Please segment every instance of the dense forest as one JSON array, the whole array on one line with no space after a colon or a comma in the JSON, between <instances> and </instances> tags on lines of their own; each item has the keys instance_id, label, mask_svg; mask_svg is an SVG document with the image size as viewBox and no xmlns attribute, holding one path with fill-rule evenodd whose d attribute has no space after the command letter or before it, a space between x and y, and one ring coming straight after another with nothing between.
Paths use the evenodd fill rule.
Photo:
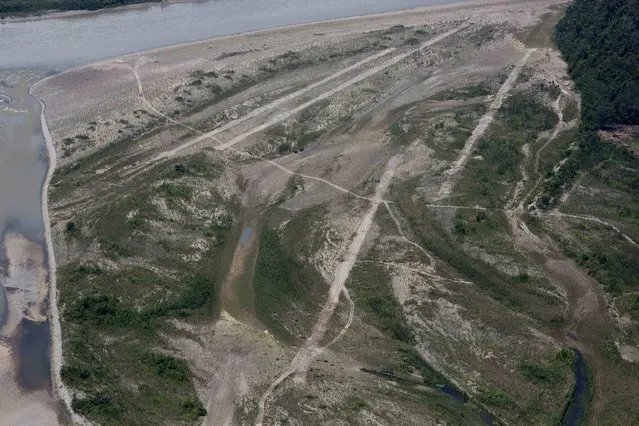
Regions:
<instances>
[{"instance_id":1,"label":"dense forest","mask_svg":"<svg viewBox=\"0 0 639 426\"><path fill-rule=\"evenodd\" d=\"M639 0L576 0L567 8L565 16L556 27L555 41L569 67L570 72L582 96L582 121L587 127L602 128L616 124L639 124Z\"/></svg>"},{"instance_id":2,"label":"dense forest","mask_svg":"<svg viewBox=\"0 0 639 426\"><path fill-rule=\"evenodd\" d=\"M161 0L0 0L0 16L5 15L22 15L45 11L56 10L60 11L79 10L94 10L111 7L148 2L157 2Z\"/></svg>"},{"instance_id":3,"label":"dense forest","mask_svg":"<svg viewBox=\"0 0 639 426\"><path fill-rule=\"evenodd\" d=\"M601 140L597 130L611 128L617 125L630 125L639 124L639 0L575 0L566 10L565 15L555 28L554 40L568 66L570 75L574 80L582 98L580 127L574 144L580 148L568 150L560 168L546 180L537 207L547 209L554 207L560 195L578 175L580 171L589 170L607 158L613 157L634 167L639 160L627 152Z\"/></svg>"}]
</instances>

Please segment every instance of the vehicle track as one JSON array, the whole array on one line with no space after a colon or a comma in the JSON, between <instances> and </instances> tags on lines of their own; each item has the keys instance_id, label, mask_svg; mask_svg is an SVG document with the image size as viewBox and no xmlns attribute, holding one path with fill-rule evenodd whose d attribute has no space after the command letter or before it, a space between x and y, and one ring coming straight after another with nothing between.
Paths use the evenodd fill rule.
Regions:
<instances>
[{"instance_id":1,"label":"vehicle track","mask_svg":"<svg viewBox=\"0 0 639 426\"><path fill-rule=\"evenodd\" d=\"M421 51L425 48L437 43L467 27L467 23L457 27L436 36L423 43L418 47L393 57L378 65L363 72L341 84L320 94L314 98L294 108L287 110L276 115L261 125L256 126L226 142L221 143L213 148L221 150L229 148L244 140L250 136L266 129L296 114L320 101L328 98L400 62L410 56ZM199 133L199 136L169 150L165 151L146 161L143 165L147 165L173 157L181 151L207 139L219 142L215 136L238 125L245 121L277 108L283 104L298 97L312 89L323 85L373 60L389 54L397 49L391 48L371 56L305 88L299 90L262 107L258 108L245 116L241 117L207 133L199 131L189 126L185 126ZM154 113L176 124L183 124L169 117L157 110L145 96L139 72L139 63L144 59L140 57L132 69L138 86L138 91Z\"/></svg>"},{"instance_id":2,"label":"vehicle track","mask_svg":"<svg viewBox=\"0 0 639 426\"><path fill-rule=\"evenodd\" d=\"M388 188L392 179L395 169L401 161L403 155L397 155L389 161L376 189L375 197L366 213L362 218L348 248L343 260L338 264L333 281L329 290L328 296L310 336L291 362L289 368L280 375L268 388L259 400L256 424L261 425L264 419L266 402L277 386L293 374L308 368L308 364L313 360L316 355L325 349L329 345L319 348L318 344L324 336L329 322L338 303L340 295L345 288L345 283L355 263L364 241L367 235L379 206L383 202L381 198ZM339 338L347 329L343 328L338 337Z\"/></svg>"},{"instance_id":3,"label":"vehicle track","mask_svg":"<svg viewBox=\"0 0 639 426\"><path fill-rule=\"evenodd\" d=\"M275 167L288 174L299 176L305 179L318 181L327 185L339 191L350 195L356 198L369 201L373 200L372 198L360 195L330 181L325 179L296 172L270 159L251 154L247 152L238 150L232 147L227 147L215 146L214 149L219 150L227 150L246 158L263 161ZM149 100L144 95L143 86L136 67L133 69L138 84L138 90L144 101L152 108L155 114L166 119L175 124L201 134L206 135L206 133L184 123L169 117L152 107ZM135 175L141 173L153 164L149 163L145 163L129 170L129 172ZM220 141L214 136L207 136L216 141Z\"/></svg>"},{"instance_id":4,"label":"vehicle track","mask_svg":"<svg viewBox=\"0 0 639 426\"><path fill-rule=\"evenodd\" d=\"M436 200L440 200L449 196L456 182L456 175L463 170L478 141L483 136L487 129L494 119L496 113L501 106L505 98L512 88L523 68L532 54L536 49L532 48L527 50L523 57L518 61L506 80L500 88L495 98L484 115L480 118L479 122L466 142L458 157L451 167L444 173L448 176L443 183L437 195Z\"/></svg>"}]
</instances>

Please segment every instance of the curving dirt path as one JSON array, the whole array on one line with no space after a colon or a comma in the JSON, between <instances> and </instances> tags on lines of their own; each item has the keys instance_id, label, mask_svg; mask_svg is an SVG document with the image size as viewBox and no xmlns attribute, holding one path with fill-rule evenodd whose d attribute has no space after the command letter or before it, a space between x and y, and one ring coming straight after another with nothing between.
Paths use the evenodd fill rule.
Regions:
<instances>
[{"instance_id":1,"label":"curving dirt path","mask_svg":"<svg viewBox=\"0 0 639 426\"><path fill-rule=\"evenodd\" d=\"M345 283L353 267L370 228L379 205L383 202L381 198L388 188L392 179L395 169L401 161L403 155L397 155L389 161L376 189L375 196L367 212L362 218L353 238L344 256L344 260L339 263L336 270L334 279L330 287L327 299L310 336L302 347L294 357L288 369L281 374L269 387L259 400L256 425L261 425L264 419L266 402L277 386L294 373L306 370L311 361L329 345L322 347L318 346L326 331L328 324L339 301L340 294L345 290ZM342 336L348 327L344 327L336 339Z\"/></svg>"},{"instance_id":2,"label":"curving dirt path","mask_svg":"<svg viewBox=\"0 0 639 426\"><path fill-rule=\"evenodd\" d=\"M441 186L436 198L438 200L449 197L456 182L456 176L465 166L477 143L494 119L496 113L501 106L505 98L512 88L523 68L532 54L536 49L532 48L527 50L523 57L518 61L506 80L502 85L499 90L493 101L484 115L480 118L479 122L466 142L458 157L450 168L445 173L447 177Z\"/></svg>"},{"instance_id":3,"label":"curving dirt path","mask_svg":"<svg viewBox=\"0 0 639 426\"><path fill-rule=\"evenodd\" d=\"M401 225L399 221L393 212L388 202L384 202L386 208L391 218L394 222L397 230L404 241L411 245L415 247L426 256L429 260L429 264L426 268L430 274L435 274L435 267L436 263L434 257L429 253L420 245L407 238L401 227Z\"/></svg>"},{"instance_id":4,"label":"curving dirt path","mask_svg":"<svg viewBox=\"0 0 639 426\"><path fill-rule=\"evenodd\" d=\"M608 227L612 229L616 232L620 234L626 241L637 248L639 248L639 245L626 234L624 233L616 226L599 218L593 216L587 215L579 215L563 213L557 211L553 211L545 214L547 216L551 216L566 217L584 220L598 223Z\"/></svg>"}]
</instances>

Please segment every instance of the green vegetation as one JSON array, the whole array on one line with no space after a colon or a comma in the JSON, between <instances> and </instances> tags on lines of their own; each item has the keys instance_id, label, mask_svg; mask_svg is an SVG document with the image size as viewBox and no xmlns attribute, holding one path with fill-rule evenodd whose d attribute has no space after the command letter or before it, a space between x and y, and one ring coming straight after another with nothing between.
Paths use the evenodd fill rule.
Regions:
<instances>
[{"instance_id":1,"label":"green vegetation","mask_svg":"<svg viewBox=\"0 0 639 426\"><path fill-rule=\"evenodd\" d=\"M452 161L456 158L460 149L462 149L477 123L478 119L485 111L485 106L482 102L481 104L455 108L455 112L442 115L433 119L423 134L422 139L428 146L434 150L437 157L447 160Z\"/></svg>"},{"instance_id":2,"label":"green vegetation","mask_svg":"<svg viewBox=\"0 0 639 426\"><path fill-rule=\"evenodd\" d=\"M639 45L633 41L639 38L639 8L634 0L591 1L577 0L567 7L565 15L557 25L554 35L555 41L569 67L569 71L582 96L581 123L576 138L577 149L566 153L565 161L560 169L545 182L538 206L544 210L553 207L562 193L581 171L590 170L606 158L620 156L616 149L600 139L597 130L615 125L639 124Z\"/></svg>"},{"instance_id":3,"label":"green vegetation","mask_svg":"<svg viewBox=\"0 0 639 426\"><path fill-rule=\"evenodd\" d=\"M577 0L566 8L566 14L556 26L555 41L567 63L571 74L582 95L582 121L589 128L599 128L617 124L639 124L639 46L636 42L639 38L639 8L636 0Z\"/></svg>"},{"instance_id":4,"label":"green vegetation","mask_svg":"<svg viewBox=\"0 0 639 426\"><path fill-rule=\"evenodd\" d=\"M518 312L524 312L543 323L547 323L561 311L561 302L557 299L538 289L534 280L524 280L519 276L510 276L501 272L491 265L469 256L461 249L457 235L447 232L445 226L438 222L436 213L425 207L408 195L413 193L413 182L407 182L393 187L392 198L419 243L432 254L471 281L487 295L503 305L505 309L509 309Z\"/></svg>"},{"instance_id":5,"label":"green vegetation","mask_svg":"<svg viewBox=\"0 0 639 426\"><path fill-rule=\"evenodd\" d=\"M179 163L175 163L172 169L165 175L169 178L178 179L182 177L189 176L201 177L209 179L216 179L220 177L224 171L224 166L216 160L209 157L204 153L198 153Z\"/></svg>"},{"instance_id":6,"label":"green vegetation","mask_svg":"<svg viewBox=\"0 0 639 426\"><path fill-rule=\"evenodd\" d=\"M524 379L544 386L554 386L571 380L572 371L575 355L573 350L569 349L564 349L556 352L551 358L550 361L542 364L528 361L521 361L516 368Z\"/></svg>"},{"instance_id":7,"label":"green vegetation","mask_svg":"<svg viewBox=\"0 0 639 426\"><path fill-rule=\"evenodd\" d=\"M3 0L0 4L0 15L5 14L26 14L54 10L60 11L77 10L95 10L104 8L149 2L158 2L161 0Z\"/></svg>"},{"instance_id":8,"label":"green vegetation","mask_svg":"<svg viewBox=\"0 0 639 426\"><path fill-rule=\"evenodd\" d=\"M359 308L365 312L370 323L386 333L394 339L407 343L414 343L414 336L405 319L402 307L394 296L391 286L391 277L383 266L375 263L357 263L352 270L346 287L352 289L354 301ZM377 255L374 251L367 256L368 259L376 259Z\"/></svg>"},{"instance_id":9,"label":"green vegetation","mask_svg":"<svg viewBox=\"0 0 639 426\"><path fill-rule=\"evenodd\" d=\"M557 118L553 111L530 93L515 93L505 101L494 122L479 142L476 152L482 159L469 162L456 189L455 202L462 205L477 204L489 208L502 208L506 203L513 186L519 179L519 164L522 158L521 147L527 143L533 143L541 131L551 129L556 124Z\"/></svg>"},{"instance_id":10,"label":"green vegetation","mask_svg":"<svg viewBox=\"0 0 639 426\"><path fill-rule=\"evenodd\" d=\"M107 287L99 281L113 283L116 290L122 288L123 280L130 286L139 285L138 291L158 291L150 284L153 276L137 271L113 273L91 265L72 267L68 264L59 271L61 283L73 285L83 295L69 302L71 296L65 290L63 319L72 332L71 340L65 343L66 364L62 371L63 381L68 385L83 392L85 396L74 401L74 409L101 424L121 424L125 418L127 424L147 424L155 419L165 421L169 419L192 422L207 413L194 396L193 384L186 362L173 356L142 348L152 347L159 341L158 332L170 332L171 328L165 320L169 318L212 314L216 295L214 285L210 279L201 276L185 277L182 281L185 289L173 297L150 300L137 308L113 295L99 295ZM99 343L104 335L111 337L111 343L104 345ZM129 382L137 383L137 391L131 390ZM157 287L162 279L156 276L153 282ZM169 404L158 411L158 403Z\"/></svg>"},{"instance_id":11,"label":"green vegetation","mask_svg":"<svg viewBox=\"0 0 639 426\"><path fill-rule=\"evenodd\" d=\"M580 222L572 228L576 235L581 236L581 241L575 242L557 235L565 255L573 259L602 285L609 294L620 295L624 292L633 290L636 285L636 279L639 275L639 249L629 245L622 237L601 225L584 224Z\"/></svg>"},{"instance_id":12,"label":"green vegetation","mask_svg":"<svg viewBox=\"0 0 639 426\"><path fill-rule=\"evenodd\" d=\"M62 372L64 383L79 392L73 407L93 422L110 425L181 424L194 424L206 411L198 400L187 364L166 342L166 337L176 333L172 320L188 318L189 323L212 320L218 313L218 281L225 273L224 254L228 237L233 231L237 209L235 201L216 193L214 180L222 175L224 169L220 160L210 159L205 152L154 168L126 183L127 187L109 193L97 192L95 204L88 203L73 215L72 225L64 224L65 237L73 233L74 244L90 256L79 256L58 268L61 314L65 335L64 345L65 366ZM69 175L80 182L85 172L118 154L107 147L106 160L91 157L88 163L69 169ZM195 215L194 211L216 211L215 217L205 221ZM191 194L204 183L208 194L195 198ZM156 206L160 198L165 200L170 214ZM201 241L201 247L193 248L193 241ZM52 188L56 197L58 188Z\"/></svg>"},{"instance_id":13,"label":"green vegetation","mask_svg":"<svg viewBox=\"0 0 639 426\"><path fill-rule=\"evenodd\" d=\"M482 403L491 406L501 408L510 408L516 406L514 400L504 391L500 389L486 388L479 388L476 395L477 399Z\"/></svg>"},{"instance_id":14,"label":"green vegetation","mask_svg":"<svg viewBox=\"0 0 639 426\"><path fill-rule=\"evenodd\" d=\"M314 305L314 295L313 284L324 282L313 266L299 259L292 249L286 246L282 235L275 229L268 227L262 231L259 241L258 255L255 268L254 287L254 304L257 317L281 337L286 339L297 338L291 332L293 326L288 326L288 321L292 319L291 315L288 311L292 305L298 305L306 312L312 312L318 308Z\"/></svg>"},{"instance_id":15,"label":"green vegetation","mask_svg":"<svg viewBox=\"0 0 639 426\"><path fill-rule=\"evenodd\" d=\"M410 144L415 137L414 129L409 128L408 131L404 129L403 125L398 121L390 125L388 129L389 134L392 142L396 144L403 145Z\"/></svg>"},{"instance_id":16,"label":"green vegetation","mask_svg":"<svg viewBox=\"0 0 639 426\"><path fill-rule=\"evenodd\" d=\"M493 94L493 90L487 82L481 82L476 84L444 90L434 95L429 99L436 100L470 99L475 97L486 96Z\"/></svg>"},{"instance_id":17,"label":"green vegetation","mask_svg":"<svg viewBox=\"0 0 639 426\"><path fill-rule=\"evenodd\" d=\"M505 214L498 212L493 212L481 210L458 209L455 214L455 218L453 226L453 234L460 243L467 242L473 245L481 248L492 254L502 254L507 255L513 258L520 258L514 247L512 241L509 235L509 226Z\"/></svg>"}]
</instances>

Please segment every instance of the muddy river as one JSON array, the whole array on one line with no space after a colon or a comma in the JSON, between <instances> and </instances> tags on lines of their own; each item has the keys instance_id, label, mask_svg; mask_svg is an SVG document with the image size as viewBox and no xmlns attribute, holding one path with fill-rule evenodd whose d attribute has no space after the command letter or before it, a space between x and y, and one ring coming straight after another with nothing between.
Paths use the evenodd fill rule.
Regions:
<instances>
[{"instance_id":1,"label":"muddy river","mask_svg":"<svg viewBox=\"0 0 639 426\"><path fill-rule=\"evenodd\" d=\"M0 400L0 424L57 424L65 421L50 396L49 325L46 319L47 260L43 242L43 223L41 213L41 189L48 162L39 119L40 107L36 100L29 96L29 87L49 73L128 53L219 36L279 26L460 1L451 0L325 0L320 2L304 0L213 0L207 1L142 6L80 15L41 19L0 21L0 338L0 387L3 396Z\"/></svg>"}]
</instances>

